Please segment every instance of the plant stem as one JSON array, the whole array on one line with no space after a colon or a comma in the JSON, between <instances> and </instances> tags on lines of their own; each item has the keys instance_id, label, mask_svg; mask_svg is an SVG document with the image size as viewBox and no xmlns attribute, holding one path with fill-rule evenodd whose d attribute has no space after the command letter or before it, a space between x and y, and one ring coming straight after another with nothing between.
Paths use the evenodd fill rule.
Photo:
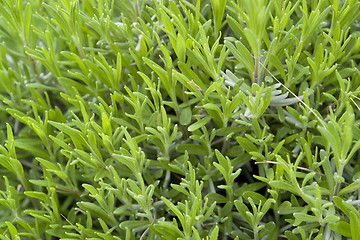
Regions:
<instances>
[{"instance_id":1,"label":"plant stem","mask_svg":"<svg viewBox=\"0 0 360 240\"><path fill-rule=\"evenodd\" d=\"M337 181L335 186L334 189L334 194L332 195L336 196L339 193L341 184L341 182ZM344 164L342 163L340 163L338 171L338 176L341 177L342 177L343 172L344 168Z\"/></svg>"},{"instance_id":2,"label":"plant stem","mask_svg":"<svg viewBox=\"0 0 360 240\"><path fill-rule=\"evenodd\" d=\"M255 66L254 71L254 83L258 84L259 70L259 56L258 56L254 58L254 62Z\"/></svg>"}]
</instances>

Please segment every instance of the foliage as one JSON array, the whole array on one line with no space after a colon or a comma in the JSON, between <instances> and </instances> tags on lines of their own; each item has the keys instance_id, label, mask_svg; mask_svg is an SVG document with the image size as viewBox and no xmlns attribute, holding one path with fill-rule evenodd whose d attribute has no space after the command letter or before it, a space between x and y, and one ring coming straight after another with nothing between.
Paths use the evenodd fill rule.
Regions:
<instances>
[{"instance_id":1,"label":"foliage","mask_svg":"<svg viewBox=\"0 0 360 240\"><path fill-rule=\"evenodd\" d=\"M0 170L3 177L0 181L0 239L207 239L360 239L359 191L360 187L359 155L360 141L359 119L360 53L360 2L353 0L330 1L248 0L117 0L0 0L0 142Z\"/></svg>"}]
</instances>

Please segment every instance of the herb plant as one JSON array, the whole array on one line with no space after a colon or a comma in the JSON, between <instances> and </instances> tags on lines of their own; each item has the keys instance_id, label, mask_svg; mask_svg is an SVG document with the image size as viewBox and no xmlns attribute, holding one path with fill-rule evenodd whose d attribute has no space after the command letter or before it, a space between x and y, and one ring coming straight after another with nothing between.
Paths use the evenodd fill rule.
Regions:
<instances>
[{"instance_id":1,"label":"herb plant","mask_svg":"<svg viewBox=\"0 0 360 240\"><path fill-rule=\"evenodd\" d=\"M359 155L360 141L359 119L360 65L360 2L353 0L201 0L0 0L0 173L0 239L167 239L215 240L220 239L360 239L359 191L360 187Z\"/></svg>"}]
</instances>

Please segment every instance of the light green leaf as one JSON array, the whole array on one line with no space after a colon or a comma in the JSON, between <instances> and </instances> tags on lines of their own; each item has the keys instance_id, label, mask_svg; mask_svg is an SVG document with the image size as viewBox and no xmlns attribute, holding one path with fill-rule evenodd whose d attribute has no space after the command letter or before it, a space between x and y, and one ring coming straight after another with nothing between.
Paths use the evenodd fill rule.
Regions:
<instances>
[{"instance_id":1,"label":"light green leaf","mask_svg":"<svg viewBox=\"0 0 360 240\"><path fill-rule=\"evenodd\" d=\"M299 195L297 194L299 194L296 187L292 186L289 182L277 180L273 180L269 182L270 186L274 188L284 189L283 190Z\"/></svg>"},{"instance_id":2,"label":"light green leaf","mask_svg":"<svg viewBox=\"0 0 360 240\"><path fill-rule=\"evenodd\" d=\"M331 230L336 232L339 233L345 237L351 237L352 235L351 231L350 224L344 221L340 221L338 222L329 224L329 227Z\"/></svg>"},{"instance_id":3,"label":"light green leaf","mask_svg":"<svg viewBox=\"0 0 360 240\"><path fill-rule=\"evenodd\" d=\"M350 224L351 236L353 240L360 240L360 233L359 228L360 224L359 215L357 212L350 212Z\"/></svg>"},{"instance_id":4,"label":"light green leaf","mask_svg":"<svg viewBox=\"0 0 360 240\"><path fill-rule=\"evenodd\" d=\"M151 225L149 226L150 230L163 240L175 240L179 239L184 238L184 236L182 232L175 226L171 223L163 221L160 221L160 222L154 225Z\"/></svg>"}]
</instances>

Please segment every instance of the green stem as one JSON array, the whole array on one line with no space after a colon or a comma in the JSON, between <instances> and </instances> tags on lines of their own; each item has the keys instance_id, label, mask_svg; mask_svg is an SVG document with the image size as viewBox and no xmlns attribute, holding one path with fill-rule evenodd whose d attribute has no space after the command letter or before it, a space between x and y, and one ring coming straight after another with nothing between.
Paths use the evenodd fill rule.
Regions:
<instances>
[{"instance_id":1,"label":"green stem","mask_svg":"<svg viewBox=\"0 0 360 240\"><path fill-rule=\"evenodd\" d=\"M138 0L135 0L134 2L135 6L134 5L135 8L135 12L138 19L139 16L139 5Z\"/></svg>"},{"instance_id":2,"label":"green stem","mask_svg":"<svg viewBox=\"0 0 360 240\"><path fill-rule=\"evenodd\" d=\"M254 83L258 84L259 70L259 57L257 56L254 60L255 67L254 70Z\"/></svg>"},{"instance_id":3,"label":"green stem","mask_svg":"<svg viewBox=\"0 0 360 240\"><path fill-rule=\"evenodd\" d=\"M163 185L163 188L164 190L168 188L170 181L171 172L168 170L167 169L166 173Z\"/></svg>"},{"instance_id":4,"label":"green stem","mask_svg":"<svg viewBox=\"0 0 360 240\"><path fill-rule=\"evenodd\" d=\"M253 229L254 233L254 240L258 240L259 239L257 227L256 225Z\"/></svg>"},{"instance_id":5,"label":"green stem","mask_svg":"<svg viewBox=\"0 0 360 240\"><path fill-rule=\"evenodd\" d=\"M334 194L332 195L336 196L339 193L341 184L341 182L337 181L335 186L334 189ZM342 163L340 163L338 171L338 176L341 177L342 177L343 172L344 168L344 164Z\"/></svg>"}]
</instances>

